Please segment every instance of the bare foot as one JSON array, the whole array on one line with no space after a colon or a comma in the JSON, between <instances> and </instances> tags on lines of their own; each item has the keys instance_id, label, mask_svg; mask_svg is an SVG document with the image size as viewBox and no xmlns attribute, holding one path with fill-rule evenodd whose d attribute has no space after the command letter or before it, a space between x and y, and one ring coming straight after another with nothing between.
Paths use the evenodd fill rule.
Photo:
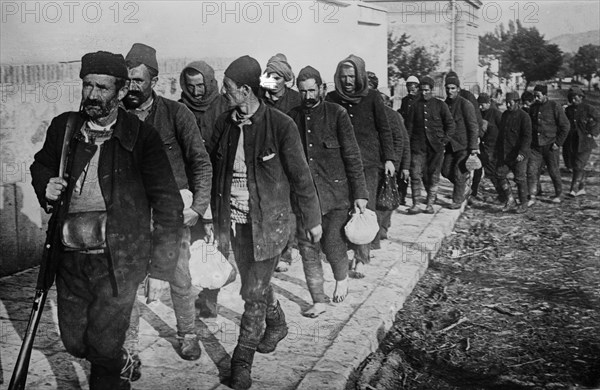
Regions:
<instances>
[{"instance_id":1,"label":"bare foot","mask_svg":"<svg viewBox=\"0 0 600 390\"><path fill-rule=\"evenodd\" d=\"M326 310L326 303L315 303L314 305L305 311L301 313L304 316L310 318L316 318L321 314L322 314L327 311Z\"/></svg>"},{"instance_id":2,"label":"bare foot","mask_svg":"<svg viewBox=\"0 0 600 390\"><path fill-rule=\"evenodd\" d=\"M357 279L361 279L365 277L365 276L362 270L363 270L363 263L356 261L356 259L353 259L351 265L348 275L350 278Z\"/></svg>"},{"instance_id":3,"label":"bare foot","mask_svg":"<svg viewBox=\"0 0 600 390\"><path fill-rule=\"evenodd\" d=\"M333 295L333 302L338 303L343 302L348 293L348 278L344 278L346 279L340 281L336 281L336 283Z\"/></svg>"}]
</instances>

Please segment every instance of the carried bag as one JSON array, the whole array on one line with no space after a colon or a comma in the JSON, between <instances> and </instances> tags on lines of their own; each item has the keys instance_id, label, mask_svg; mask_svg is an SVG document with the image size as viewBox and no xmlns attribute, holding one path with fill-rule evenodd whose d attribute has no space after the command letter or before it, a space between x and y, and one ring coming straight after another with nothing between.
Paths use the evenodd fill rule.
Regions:
<instances>
[{"instance_id":1,"label":"carried bag","mask_svg":"<svg viewBox=\"0 0 600 390\"><path fill-rule=\"evenodd\" d=\"M106 225L107 215L106 211L92 211L90 212L82 212L67 214L67 215L62 227L61 236L62 243L66 250L90 250L106 248Z\"/></svg>"},{"instance_id":2,"label":"carried bag","mask_svg":"<svg viewBox=\"0 0 600 390\"><path fill-rule=\"evenodd\" d=\"M376 206L377 210L386 211L392 211L399 207L401 202L399 193L397 183L394 176L386 174L384 178L382 178L379 184L377 193L376 202Z\"/></svg>"},{"instance_id":3,"label":"carried bag","mask_svg":"<svg viewBox=\"0 0 600 390\"><path fill-rule=\"evenodd\" d=\"M237 275L237 270L217 248L216 242L209 244L202 239L196 241L191 245L190 250L191 255L189 263L189 268L192 281L192 285L198 288L216 289L221 288L233 282Z\"/></svg>"},{"instance_id":4,"label":"carried bag","mask_svg":"<svg viewBox=\"0 0 600 390\"><path fill-rule=\"evenodd\" d=\"M376 236L379 230L379 226L377 220L377 216L375 212L369 209L365 209L364 213L357 212L353 213L351 218L345 225L344 230L347 238L352 244L361 245L369 244Z\"/></svg>"},{"instance_id":5,"label":"carried bag","mask_svg":"<svg viewBox=\"0 0 600 390\"><path fill-rule=\"evenodd\" d=\"M470 172L481 168L482 164L480 160L477 155L470 155L467 159L465 163L466 169Z\"/></svg>"}]
</instances>

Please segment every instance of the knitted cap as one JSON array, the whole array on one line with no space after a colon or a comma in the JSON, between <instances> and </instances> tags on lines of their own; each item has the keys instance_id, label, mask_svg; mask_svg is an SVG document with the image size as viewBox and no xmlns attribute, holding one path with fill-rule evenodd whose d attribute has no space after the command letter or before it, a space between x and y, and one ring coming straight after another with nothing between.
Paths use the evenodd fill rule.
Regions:
<instances>
[{"instance_id":1,"label":"knitted cap","mask_svg":"<svg viewBox=\"0 0 600 390\"><path fill-rule=\"evenodd\" d=\"M124 59L121 54L115 54L104 51L99 51L94 53L88 53L83 56L81 62L81 68L79 77L83 79L87 74L97 74L113 76L119 78L128 79L128 70Z\"/></svg>"},{"instance_id":2,"label":"knitted cap","mask_svg":"<svg viewBox=\"0 0 600 390\"><path fill-rule=\"evenodd\" d=\"M322 83L321 75L320 75L319 71L314 68L310 66L305 66L307 67L302 68L299 73L297 77L297 86L301 81L305 81L309 79L314 79L317 85L321 85Z\"/></svg>"},{"instance_id":3,"label":"knitted cap","mask_svg":"<svg viewBox=\"0 0 600 390\"><path fill-rule=\"evenodd\" d=\"M435 84L434 80L430 77L429 76L425 76L421 78L420 83L422 85L428 85L433 89L435 85Z\"/></svg>"},{"instance_id":4,"label":"knitted cap","mask_svg":"<svg viewBox=\"0 0 600 390\"><path fill-rule=\"evenodd\" d=\"M224 73L224 75L237 83L241 85L247 85L253 89L258 89L260 85L261 68L257 60L247 55L245 55L233 61L227 68Z\"/></svg>"},{"instance_id":5,"label":"knitted cap","mask_svg":"<svg viewBox=\"0 0 600 390\"><path fill-rule=\"evenodd\" d=\"M478 96L477 101L477 102L481 104L490 103L490 96L486 93L482 93Z\"/></svg>"},{"instance_id":6,"label":"knitted cap","mask_svg":"<svg viewBox=\"0 0 600 390\"><path fill-rule=\"evenodd\" d=\"M542 85L540 84L535 86L534 91L535 92L539 91L540 92L544 95L547 95L548 89L547 85Z\"/></svg>"},{"instance_id":7,"label":"knitted cap","mask_svg":"<svg viewBox=\"0 0 600 390\"><path fill-rule=\"evenodd\" d=\"M457 76L451 76L449 77L447 76L445 80L445 84L446 86L452 84L450 85L455 85L458 87L460 87L460 82Z\"/></svg>"},{"instance_id":8,"label":"knitted cap","mask_svg":"<svg viewBox=\"0 0 600 390\"><path fill-rule=\"evenodd\" d=\"M265 69L265 73L275 73L283 77L285 81L290 81L293 79L294 75L291 67L287 60L287 58L283 53L279 53L274 56L270 58Z\"/></svg>"},{"instance_id":9,"label":"knitted cap","mask_svg":"<svg viewBox=\"0 0 600 390\"><path fill-rule=\"evenodd\" d=\"M584 97L585 95L585 94L581 88L576 86L572 87L571 87L568 92L568 95L575 96L579 96Z\"/></svg>"},{"instance_id":10,"label":"knitted cap","mask_svg":"<svg viewBox=\"0 0 600 390\"><path fill-rule=\"evenodd\" d=\"M512 100L515 101L519 101L520 99L518 92L512 91L511 92L507 92L505 98L506 101Z\"/></svg>"},{"instance_id":11,"label":"knitted cap","mask_svg":"<svg viewBox=\"0 0 600 390\"><path fill-rule=\"evenodd\" d=\"M374 72L368 71L367 70L367 75L369 84L371 85L373 89L377 89L378 87L378 82L379 82L378 78Z\"/></svg>"},{"instance_id":12,"label":"knitted cap","mask_svg":"<svg viewBox=\"0 0 600 390\"><path fill-rule=\"evenodd\" d=\"M521 101L532 101L534 100L534 96L532 92L526 90L526 91L523 92L521 96Z\"/></svg>"},{"instance_id":13,"label":"knitted cap","mask_svg":"<svg viewBox=\"0 0 600 390\"><path fill-rule=\"evenodd\" d=\"M158 65L156 57L156 50L150 46L140 43L135 43L130 50L125 58L128 65L132 67L136 67L142 64L146 65L148 67L154 69L158 74Z\"/></svg>"}]
</instances>

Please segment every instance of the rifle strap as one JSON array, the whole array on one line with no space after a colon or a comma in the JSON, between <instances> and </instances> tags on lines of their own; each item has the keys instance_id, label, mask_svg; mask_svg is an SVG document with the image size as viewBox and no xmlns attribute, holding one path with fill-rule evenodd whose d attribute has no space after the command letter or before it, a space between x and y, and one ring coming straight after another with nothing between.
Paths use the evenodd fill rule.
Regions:
<instances>
[{"instance_id":1,"label":"rifle strap","mask_svg":"<svg viewBox=\"0 0 600 390\"><path fill-rule=\"evenodd\" d=\"M59 177L64 177L65 169L67 161L67 157L71 140L73 137L75 126L78 116L78 112L70 112L66 125L65 133L61 152L61 156L59 166Z\"/></svg>"}]
</instances>

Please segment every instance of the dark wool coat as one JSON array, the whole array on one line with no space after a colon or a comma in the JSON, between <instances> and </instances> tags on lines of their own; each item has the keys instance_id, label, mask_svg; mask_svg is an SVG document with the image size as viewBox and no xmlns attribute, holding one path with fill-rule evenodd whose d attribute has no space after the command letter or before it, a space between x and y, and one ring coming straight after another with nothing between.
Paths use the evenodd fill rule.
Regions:
<instances>
[{"instance_id":1,"label":"dark wool coat","mask_svg":"<svg viewBox=\"0 0 600 390\"><path fill-rule=\"evenodd\" d=\"M446 144L455 131L455 124L451 113L446 103L439 99L433 98L427 101L421 96L416 102L411 105L406 123L407 130L410 141L411 154L422 153L426 150L427 142L437 152L443 151Z\"/></svg>"},{"instance_id":2,"label":"dark wool coat","mask_svg":"<svg viewBox=\"0 0 600 390\"><path fill-rule=\"evenodd\" d=\"M313 109L304 109L298 106L288 113L297 125L304 150L318 194L321 208L323 215L334 209L348 209L354 199L369 199L363 169L360 152L349 116L344 108L334 103L323 101Z\"/></svg>"},{"instance_id":3,"label":"dark wool coat","mask_svg":"<svg viewBox=\"0 0 600 390\"><path fill-rule=\"evenodd\" d=\"M124 279L142 281L148 272L155 278L170 281L174 273L179 252L183 203L159 135L154 128L139 121L137 117L120 109L112 138L103 143L100 149L98 175L107 213L106 233L113 287L117 287ZM51 121L43 147L34 157L34 162L31 167L32 183L41 206L47 210L48 203L45 197L45 190L49 179L58 176L60 160L68 113L63 113ZM64 202L59 215L54 215L60 227L64 220L75 184L84 168L85 163L74 166L73 161L82 159L75 158L76 154L84 152L84 143L73 139L71 146L72 153L66 171L70 173L67 188L62 198ZM78 132L85 120L79 113L73 132ZM151 208L154 231L150 231L151 219Z\"/></svg>"},{"instance_id":4,"label":"dark wool coat","mask_svg":"<svg viewBox=\"0 0 600 390\"><path fill-rule=\"evenodd\" d=\"M506 111L502 114L500 124L498 135L496 142L496 157L498 166L515 163L518 155L521 154L526 157L530 155L531 135L532 128L530 116L520 108L515 111Z\"/></svg>"},{"instance_id":5,"label":"dark wool coat","mask_svg":"<svg viewBox=\"0 0 600 390\"><path fill-rule=\"evenodd\" d=\"M468 90L464 89L460 89L459 94L459 95L467 100L472 104L474 108L477 121L480 131L480 136L482 135L481 133L483 126L483 119L482 114L479 109L479 104L477 100L473 94Z\"/></svg>"},{"instance_id":6,"label":"dark wool coat","mask_svg":"<svg viewBox=\"0 0 600 390\"><path fill-rule=\"evenodd\" d=\"M453 152L461 151L466 149L471 150L477 150L478 148L479 126L477 120L476 111L472 103L466 99L458 95L456 99L447 98L445 101L449 108L454 120L456 128L454 133L450 137L450 142Z\"/></svg>"},{"instance_id":7,"label":"dark wool coat","mask_svg":"<svg viewBox=\"0 0 600 390\"><path fill-rule=\"evenodd\" d=\"M199 127L201 136L204 142L205 142L211 138L216 120L220 114L230 109L228 101L223 95L219 95L212 101L206 111L192 111L196 119L197 126ZM181 99L179 103L183 103Z\"/></svg>"},{"instance_id":8,"label":"dark wool coat","mask_svg":"<svg viewBox=\"0 0 600 390\"><path fill-rule=\"evenodd\" d=\"M418 93L415 95L407 94L406 96L402 98L401 102L401 106L399 110L398 111L402 116L404 121L408 120L407 119L410 106L419 98L419 94Z\"/></svg>"},{"instance_id":9,"label":"dark wool coat","mask_svg":"<svg viewBox=\"0 0 600 390\"><path fill-rule=\"evenodd\" d=\"M578 105L571 105L566 108L565 112L570 124L570 136L575 142L571 142L571 145L568 145L573 151L582 152L590 151L597 146L597 144L593 137L600 135L600 118L598 110L586 103L581 103Z\"/></svg>"},{"instance_id":10,"label":"dark wool coat","mask_svg":"<svg viewBox=\"0 0 600 390\"><path fill-rule=\"evenodd\" d=\"M290 198L292 197L303 225L310 229L321 223L321 212L316 190L302 149L302 145L296 125L289 116L262 103L251 119L252 124L244 126L244 149L248 183L250 212L249 217L251 222L254 248L254 260L259 261L266 260L280 254L287 243L290 232L290 220L292 213ZM222 114L217 120L211 141L207 143L213 165L212 209L216 235L221 250L226 256L229 252L231 221L230 199L234 160L240 133L239 127L232 119L232 109Z\"/></svg>"},{"instance_id":11,"label":"dark wool coat","mask_svg":"<svg viewBox=\"0 0 600 390\"><path fill-rule=\"evenodd\" d=\"M183 104L157 95L153 91L154 101L151 110L144 122L150 124L159 132L179 189L185 189L189 188L195 193L191 208L201 216L203 216L210 203L210 192L212 173L212 167L197 125L195 117L189 109Z\"/></svg>"},{"instance_id":12,"label":"dark wool coat","mask_svg":"<svg viewBox=\"0 0 600 390\"><path fill-rule=\"evenodd\" d=\"M405 127L403 118L399 113L391 108L386 106L386 114L392 131L395 154L397 159L394 163L396 170L403 169L409 169L410 165L410 148L407 131Z\"/></svg>"},{"instance_id":13,"label":"dark wool coat","mask_svg":"<svg viewBox=\"0 0 600 390\"><path fill-rule=\"evenodd\" d=\"M286 91L278 100L273 103L268 99L264 98L264 90L261 90L262 101L269 106L277 109L282 112L287 114L292 108L296 107L301 105L301 97L299 92L290 88L285 87Z\"/></svg>"},{"instance_id":14,"label":"dark wool coat","mask_svg":"<svg viewBox=\"0 0 600 390\"><path fill-rule=\"evenodd\" d=\"M548 145L554 143L561 147L568 136L570 126L569 122L562 107L556 102L548 99L545 103L535 102L531 107L529 112L532 124L532 147Z\"/></svg>"},{"instance_id":15,"label":"dark wool coat","mask_svg":"<svg viewBox=\"0 0 600 390\"><path fill-rule=\"evenodd\" d=\"M391 127L390 129L385 111L385 106L379 92L375 90L369 90L368 94L358 103L351 103L342 99L336 90L327 94L326 100L340 105L346 109L350 117L361 153L364 168L378 168L383 169L386 160L396 161L394 150Z\"/></svg>"},{"instance_id":16,"label":"dark wool coat","mask_svg":"<svg viewBox=\"0 0 600 390\"><path fill-rule=\"evenodd\" d=\"M501 119L502 113L496 108L491 106L486 112L482 112L482 116L488 123L486 132L482 136L480 141L482 152L493 158L495 151L495 146L498 135Z\"/></svg>"}]
</instances>

